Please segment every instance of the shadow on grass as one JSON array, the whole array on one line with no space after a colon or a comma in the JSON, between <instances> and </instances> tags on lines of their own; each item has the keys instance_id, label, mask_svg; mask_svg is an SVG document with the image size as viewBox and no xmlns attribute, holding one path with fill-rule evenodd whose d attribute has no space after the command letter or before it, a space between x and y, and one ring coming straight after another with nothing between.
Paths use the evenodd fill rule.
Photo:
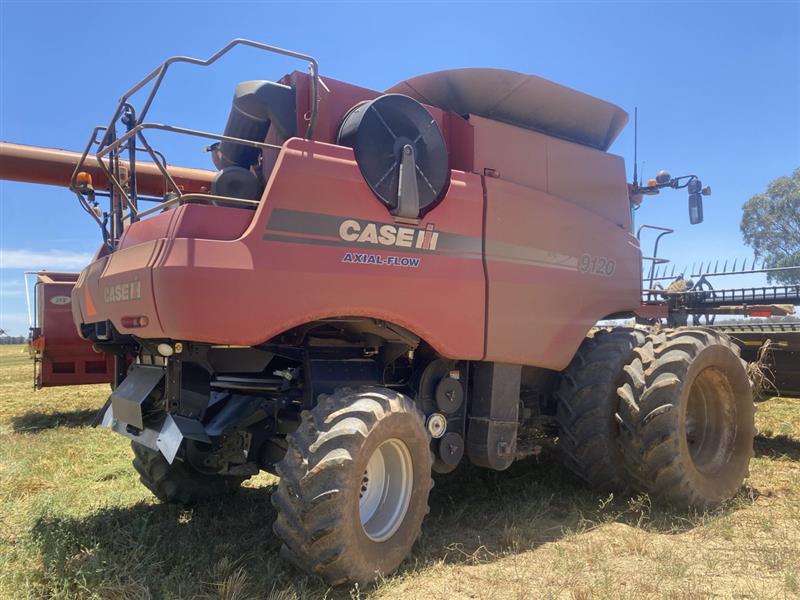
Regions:
<instances>
[{"instance_id":1,"label":"shadow on grass","mask_svg":"<svg viewBox=\"0 0 800 600\"><path fill-rule=\"evenodd\" d=\"M215 592L222 583L235 578L239 570L247 574L240 584L245 597L256 597L259 592L290 587L297 576L278 556L279 543L270 530L275 514L269 500L271 488L243 488L227 499L186 509L169 505L140 503L125 507L107 507L83 518L57 517L42 517L33 525L32 536L42 555L42 592L45 597L52 591L61 590L73 593L88 589L102 597L142 598L216 596ZM325 589L320 582L307 579L297 588L309 597L322 597Z\"/></svg>"},{"instance_id":2,"label":"shadow on grass","mask_svg":"<svg viewBox=\"0 0 800 600\"><path fill-rule=\"evenodd\" d=\"M431 513L425 523L425 530L416 552L416 559L423 564L436 561L459 563L491 561L514 552L530 550L569 535L580 533L606 523L619 523L665 533L683 533L710 518L731 512L737 504L737 499L713 513L699 514L694 511L651 504L647 496L632 497L603 494L587 489L584 483L563 468L553 452L539 460L530 459L514 464L505 472L486 471L467 465L452 476L437 481L431 501Z\"/></svg>"},{"instance_id":3,"label":"shadow on grass","mask_svg":"<svg viewBox=\"0 0 800 600\"><path fill-rule=\"evenodd\" d=\"M755 455L761 457L772 458L785 457L791 460L800 460L800 441L785 435L768 436L762 435L758 435L755 439L754 447Z\"/></svg>"},{"instance_id":4,"label":"shadow on grass","mask_svg":"<svg viewBox=\"0 0 800 600\"><path fill-rule=\"evenodd\" d=\"M33 432L61 427L81 427L90 425L99 409L83 409L79 410L58 412L47 412L47 413L32 411L19 416L12 417L12 424L14 431L18 433Z\"/></svg>"},{"instance_id":5,"label":"shadow on grass","mask_svg":"<svg viewBox=\"0 0 800 600\"><path fill-rule=\"evenodd\" d=\"M86 517L41 517L32 529L33 540L42 555L41 592L87 589L103 597L214 596L232 598L351 598L347 590L330 591L317 579L301 575L279 557L279 542L270 530L275 514L268 498L273 488L244 488L229 499L185 509L165 505L137 504L132 506L104 508ZM451 476L439 477L431 498L431 512L424 524L424 533L399 572L414 573L438 562L470 564L488 562L608 522L620 522L670 532L686 531L698 522L690 515L651 508L647 502L608 498L587 491L552 459L519 462L503 473L486 472L467 465ZM238 586L240 596L222 595L220 589Z\"/></svg>"}]
</instances>

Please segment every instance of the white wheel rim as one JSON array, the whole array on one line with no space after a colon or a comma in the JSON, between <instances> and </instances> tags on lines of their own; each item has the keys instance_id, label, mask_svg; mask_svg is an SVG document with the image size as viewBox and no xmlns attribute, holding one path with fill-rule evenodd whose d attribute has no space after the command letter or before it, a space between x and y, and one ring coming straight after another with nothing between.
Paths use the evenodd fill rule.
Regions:
<instances>
[{"instance_id":1,"label":"white wheel rim","mask_svg":"<svg viewBox=\"0 0 800 600\"><path fill-rule=\"evenodd\" d=\"M399 439L393 438L383 442L371 455L363 475L359 492L359 509L361 524L366 535L375 542L381 542L390 538L402 524L408 508L413 487L413 465L408 447Z\"/></svg>"}]
</instances>

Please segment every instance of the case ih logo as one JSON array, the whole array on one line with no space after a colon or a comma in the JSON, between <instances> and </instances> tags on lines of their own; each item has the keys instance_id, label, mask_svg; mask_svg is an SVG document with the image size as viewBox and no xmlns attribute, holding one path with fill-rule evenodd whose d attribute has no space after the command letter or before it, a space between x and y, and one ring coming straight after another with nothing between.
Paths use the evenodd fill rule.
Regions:
<instances>
[{"instance_id":1,"label":"case ih logo","mask_svg":"<svg viewBox=\"0 0 800 600\"><path fill-rule=\"evenodd\" d=\"M432 251L436 249L439 233L435 231L435 225L429 224L423 229L395 226L390 224L366 223L351 219L347 219L341 222L339 229L339 237L343 240L349 242L366 243L378 245L420 249Z\"/></svg>"},{"instance_id":2,"label":"case ih logo","mask_svg":"<svg viewBox=\"0 0 800 600\"><path fill-rule=\"evenodd\" d=\"M141 285L139 281L135 281L127 283L119 284L105 287L103 292L104 296L104 301L107 303L121 302L140 299L141 297Z\"/></svg>"}]
</instances>

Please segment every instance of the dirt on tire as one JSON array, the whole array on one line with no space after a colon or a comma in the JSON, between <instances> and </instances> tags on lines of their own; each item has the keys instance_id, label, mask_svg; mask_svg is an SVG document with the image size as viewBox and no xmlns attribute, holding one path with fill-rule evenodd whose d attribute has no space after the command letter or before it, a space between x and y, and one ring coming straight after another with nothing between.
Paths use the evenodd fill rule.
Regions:
<instances>
[{"instance_id":1,"label":"dirt on tire","mask_svg":"<svg viewBox=\"0 0 800 600\"><path fill-rule=\"evenodd\" d=\"M281 555L302 570L316 574L332 585L368 583L395 570L407 555L420 533L422 520L428 512L428 496L433 483L431 476L432 456L429 437L422 414L408 397L385 388L368 386L355 389L341 389L331 396L323 398L312 410L302 412L300 427L287 437L288 449L285 457L276 467L281 480L271 499L278 514L273 529L282 542ZM371 456L382 443L395 439L401 440L408 450L413 466L412 473L413 485L402 521L388 539L378 542L370 538L361 522L360 499L362 480Z\"/></svg>"},{"instance_id":2,"label":"dirt on tire","mask_svg":"<svg viewBox=\"0 0 800 600\"><path fill-rule=\"evenodd\" d=\"M565 466L596 490L623 493L630 489L630 478L625 467L618 440L619 430L616 418L618 399L617 389L623 382L623 368L633 359L634 349L645 343L646 331L630 328L615 328L610 330L599 330L592 336L586 338L568 367L562 374L556 393L559 434L558 444Z\"/></svg>"},{"instance_id":3,"label":"dirt on tire","mask_svg":"<svg viewBox=\"0 0 800 600\"><path fill-rule=\"evenodd\" d=\"M620 398L618 416L621 427L620 440L626 467L639 490L651 494L655 499L678 505L703 509L712 507L736 494L748 473L755 435L753 394L745 363L739 357L739 350L726 335L708 328L679 328L650 334L645 345L636 350L636 357L625 369L625 381L619 389Z\"/></svg>"},{"instance_id":4,"label":"dirt on tire","mask_svg":"<svg viewBox=\"0 0 800 600\"><path fill-rule=\"evenodd\" d=\"M201 473L178 459L169 464L159 451L155 451L132 440L131 445L134 455L133 465L139 475L141 483L146 487L160 500L166 503L187 505L210 500L235 492L245 478L239 477L231 477Z\"/></svg>"}]
</instances>

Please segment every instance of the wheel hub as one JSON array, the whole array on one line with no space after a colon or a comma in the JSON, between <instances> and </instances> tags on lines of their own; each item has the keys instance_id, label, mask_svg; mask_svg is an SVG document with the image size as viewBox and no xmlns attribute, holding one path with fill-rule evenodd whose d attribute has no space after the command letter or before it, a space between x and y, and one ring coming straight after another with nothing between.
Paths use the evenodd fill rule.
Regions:
<instances>
[{"instance_id":1,"label":"wheel hub","mask_svg":"<svg viewBox=\"0 0 800 600\"><path fill-rule=\"evenodd\" d=\"M361 524L366 535L373 541L380 542L387 540L395 533L402 523L407 511L413 487L413 466L409 449L401 440L393 438L383 442L370 456L360 482L359 495L359 509Z\"/></svg>"},{"instance_id":2,"label":"wheel hub","mask_svg":"<svg viewBox=\"0 0 800 600\"><path fill-rule=\"evenodd\" d=\"M685 427L685 435L692 461L698 470L705 473L713 473L726 465L733 451L735 432L735 407L734 394L726 377L717 369L710 367L700 372L693 383L688 400Z\"/></svg>"}]
</instances>

